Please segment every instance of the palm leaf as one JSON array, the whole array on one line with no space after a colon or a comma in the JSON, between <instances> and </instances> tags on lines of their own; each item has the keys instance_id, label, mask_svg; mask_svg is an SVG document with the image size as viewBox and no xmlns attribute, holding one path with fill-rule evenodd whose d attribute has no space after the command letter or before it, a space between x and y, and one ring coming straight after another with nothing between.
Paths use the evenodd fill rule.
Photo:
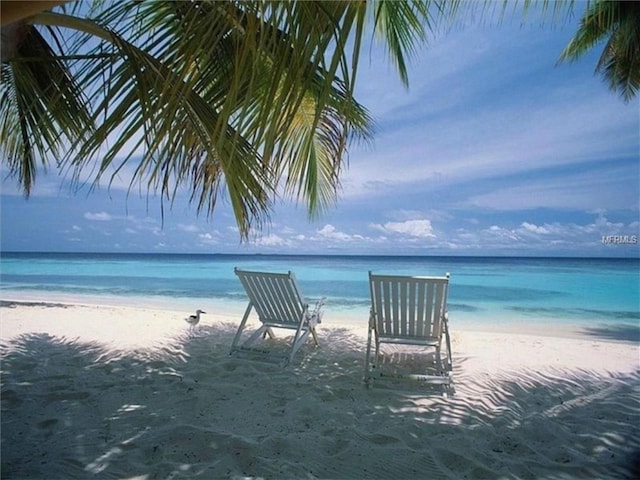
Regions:
<instances>
[{"instance_id":1,"label":"palm leaf","mask_svg":"<svg viewBox=\"0 0 640 480\"><path fill-rule=\"evenodd\" d=\"M297 41L307 45L307 40L294 39L274 26L284 15L275 11L268 12L276 18L270 22L258 21L254 2L247 3L249 10L244 12L220 3L191 5L179 2L157 10L149 4L142 4L143 12L136 15L149 20L149 25L142 30L148 32L154 29L153 36L147 34L146 51L151 51L166 64L189 66L189 71L178 72L178 77L194 79L194 87L208 104L214 106L218 119L210 125L217 152L224 148L224 143L232 145L227 154L232 159L239 144L246 141L255 147L254 154L263 167L265 192L278 184L279 175L286 169L289 173L289 184L308 185L294 191L308 200L310 213L335 198L338 180L337 168L340 164L351 122L359 135L367 135L365 111L349 97L337 91L327 77L338 83L335 73L331 77L324 66L324 47L308 52L308 59L302 64L298 58L305 58L295 46ZM301 123L296 117L302 115L308 118L308 101L302 113L303 98L314 95L317 107L313 113L313 124L304 130L297 128ZM319 155L303 154L311 150L300 145L313 145L314 134L325 141L315 143L317 148L330 145L327 139L332 138L334 148ZM208 171L222 171L231 198L234 194L229 178L233 172L228 168L214 169L220 158L208 163ZM201 190L215 193L209 197L210 205L219 187L204 175ZM171 100L182 95L174 86L179 83L163 81L167 97ZM326 109L335 117L349 115L341 122L328 126ZM157 42L154 37L187 40L176 44ZM314 166L288 169L286 165L314 161ZM228 137L220 127L235 124L234 134ZM307 22L317 25L317 16L306 14ZM324 180L320 188L310 187L318 178ZM230 165L245 165L248 159L237 162L229 161ZM332 32L323 42L327 44L335 37ZM229 21L229 25L220 26L220 17ZM141 90L147 92L157 89L147 85ZM248 193L243 191L239 198L246 199ZM189 35L199 38L197 42L189 40ZM226 65L218 59L232 59ZM321 177L310 174L322 170ZM304 178L293 179L299 172ZM168 131L181 131L172 126ZM288 11L290 15L305 15ZM202 203L205 197L201 194L199 198ZM145 169L142 163L139 173ZM113 158L106 157L108 164Z\"/></svg>"},{"instance_id":2,"label":"palm leaf","mask_svg":"<svg viewBox=\"0 0 640 480\"><path fill-rule=\"evenodd\" d=\"M0 105L0 143L8 161L10 170L20 178L24 191L28 195L35 180L38 160L44 165L49 156L57 157L64 145L85 138L92 127L91 116L87 108L83 94L66 64L35 27L23 24L19 27L24 33L15 57L1 64ZM55 39L58 34L53 28L50 35Z\"/></svg>"},{"instance_id":3,"label":"palm leaf","mask_svg":"<svg viewBox=\"0 0 640 480\"><path fill-rule=\"evenodd\" d=\"M578 31L561 54L559 61L575 60L609 36L596 67L596 72L601 74L608 84L611 90L619 92L626 102L634 98L640 86L640 2L612 1L598 1L591 4L581 22Z\"/></svg>"},{"instance_id":4,"label":"palm leaf","mask_svg":"<svg viewBox=\"0 0 640 480\"><path fill-rule=\"evenodd\" d=\"M427 2L417 1L413 2L380 1L375 4L374 10L376 33L386 40L389 55L397 66L402 81L408 86L407 63L405 56L414 53L418 42L423 43L425 39L426 28L431 28L431 22Z\"/></svg>"}]
</instances>

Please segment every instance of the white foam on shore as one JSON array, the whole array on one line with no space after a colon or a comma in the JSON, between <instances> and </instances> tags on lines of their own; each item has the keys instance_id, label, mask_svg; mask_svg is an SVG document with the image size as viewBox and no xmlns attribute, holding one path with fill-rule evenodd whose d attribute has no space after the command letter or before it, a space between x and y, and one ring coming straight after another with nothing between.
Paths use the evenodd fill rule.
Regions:
<instances>
[{"instance_id":1,"label":"white foam on shore","mask_svg":"<svg viewBox=\"0 0 640 480\"><path fill-rule=\"evenodd\" d=\"M269 363L232 358L227 354L243 310L215 310L202 318L198 336L189 336L183 317L190 312L105 305L20 305L0 307L0 347L2 355L2 478L188 478L601 478L630 476L640 448L639 352L637 343L607 341L596 336L577 338L453 329L455 395L443 397L439 389L421 384L380 384L369 390L362 383L367 328L326 318L318 329L321 348L304 347L291 367L283 369Z\"/></svg>"}]
</instances>

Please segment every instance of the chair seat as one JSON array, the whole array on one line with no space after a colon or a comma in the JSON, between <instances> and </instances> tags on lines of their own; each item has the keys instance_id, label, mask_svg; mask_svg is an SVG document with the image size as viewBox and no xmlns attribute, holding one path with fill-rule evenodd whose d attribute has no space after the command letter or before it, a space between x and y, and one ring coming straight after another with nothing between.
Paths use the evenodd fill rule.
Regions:
<instances>
[{"instance_id":1,"label":"chair seat","mask_svg":"<svg viewBox=\"0 0 640 480\"><path fill-rule=\"evenodd\" d=\"M402 344L422 346L437 346L440 342L440 337L430 337L418 338L407 336L400 336L394 337L381 335L379 338L379 343Z\"/></svg>"}]
</instances>

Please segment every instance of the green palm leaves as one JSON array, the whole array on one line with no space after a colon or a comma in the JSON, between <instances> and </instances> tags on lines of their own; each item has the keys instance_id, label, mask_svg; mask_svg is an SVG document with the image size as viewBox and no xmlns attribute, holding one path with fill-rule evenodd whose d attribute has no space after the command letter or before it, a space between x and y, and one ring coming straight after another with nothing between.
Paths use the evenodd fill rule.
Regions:
<instances>
[{"instance_id":1,"label":"green palm leaves","mask_svg":"<svg viewBox=\"0 0 640 480\"><path fill-rule=\"evenodd\" d=\"M609 36L595 70L602 75L609 85L611 90L617 92L627 101L631 100L637 93L640 86L640 2L632 1L595 1L590 6L586 14L582 19L579 30L569 44L561 54L560 61L576 59Z\"/></svg>"},{"instance_id":2,"label":"green palm leaves","mask_svg":"<svg viewBox=\"0 0 640 480\"><path fill-rule=\"evenodd\" d=\"M25 193L29 193L34 182L39 162L49 157L59 159L68 142L86 139L87 127L91 125L91 115L86 106L82 90L62 59L57 56L41 33L31 25L18 24L7 28L3 27L3 35L12 34L20 39L16 44L10 64L3 62L0 72L0 140L11 171L19 178Z\"/></svg>"},{"instance_id":3,"label":"green palm leaves","mask_svg":"<svg viewBox=\"0 0 640 480\"><path fill-rule=\"evenodd\" d=\"M243 238L268 219L274 199L281 193L305 200L312 216L336 199L340 172L345 163L350 141L371 138L371 121L365 109L353 98L357 64L368 20L386 43L402 77L406 79L406 56L425 33L427 6L422 2L366 2L144 1L140 2L95 2L95 9L87 13L88 4L76 4L74 11L63 13L40 12L15 28L28 30L29 37L19 37L17 51L2 64L0 139L11 172L18 177L27 195L34 181L37 161L52 162L71 171L78 181L93 170L96 179L126 171L132 186L139 185L162 194L163 201L172 201L179 192L188 191L199 209L212 213L219 198L226 192ZM37 36L44 27L48 39Z\"/></svg>"}]
</instances>

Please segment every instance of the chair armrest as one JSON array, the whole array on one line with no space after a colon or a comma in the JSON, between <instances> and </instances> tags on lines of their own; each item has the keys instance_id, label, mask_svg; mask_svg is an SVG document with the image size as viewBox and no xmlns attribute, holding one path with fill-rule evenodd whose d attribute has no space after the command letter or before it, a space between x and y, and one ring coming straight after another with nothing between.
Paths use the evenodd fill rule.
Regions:
<instances>
[{"instance_id":1,"label":"chair armrest","mask_svg":"<svg viewBox=\"0 0 640 480\"><path fill-rule=\"evenodd\" d=\"M321 298L316 302L315 306L314 311L317 311L323 307L326 301L327 297L326 296Z\"/></svg>"},{"instance_id":2,"label":"chair armrest","mask_svg":"<svg viewBox=\"0 0 640 480\"><path fill-rule=\"evenodd\" d=\"M323 311L323 307L327 297L322 297L316 302L313 311L309 310L307 305L307 319L309 320L314 319L317 324L321 323L322 317L324 313Z\"/></svg>"}]
</instances>

